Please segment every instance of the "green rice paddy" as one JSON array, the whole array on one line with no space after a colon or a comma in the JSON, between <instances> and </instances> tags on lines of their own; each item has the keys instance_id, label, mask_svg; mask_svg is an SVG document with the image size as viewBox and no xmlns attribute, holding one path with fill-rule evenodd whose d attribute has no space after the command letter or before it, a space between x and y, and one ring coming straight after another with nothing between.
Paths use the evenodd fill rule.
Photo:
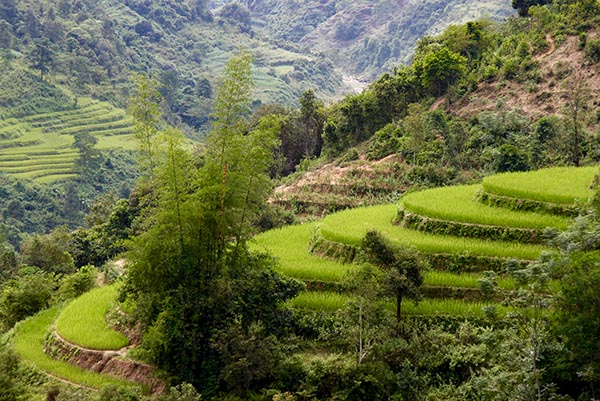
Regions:
<instances>
[{"instance_id":1,"label":"green rice paddy","mask_svg":"<svg viewBox=\"0 0 600 401\"><path fill-rule=\"evenodd\" d=\"M284 275L301 280L309 280L340 283L352 271L357 269L359 265L351 264L345 264L316 256L309 253L309 241L316 227L315 223L302 225L290 226L265 232L255 237L252 245L254 249L267 251L275 256L279 260L278 269Z\"/></svg>"},{"instance_id":2,"label":"green rice paddy","mask_svg":"<svg viewBox=\"0 0 600 401\"><path fill-rule=\"evenodd\" d=\"M520 228L537 229L542 229L546 227L553 227L559 229L565 229L568 225L570 220L566 217L530 212L520 212L488 206L475 201L475 197L481 185L458 186L443 187L411 193L403 197L401 205L406 210L418 215L443 220L464 223Z\"/></svg>"},{"instance_id":3,"label":"green rice paddy","mask_svg":"<svg viewBox=\"0 0 600 401\"><path fill-rule=\"evenodd\" d=\"M495 175L484 178L482 185L486 192L509 197L561 204L573 204L577 202L585 202L592 194L590 186L594 180L594 176L598 171L598 166L594 167L583 167L579 168L567 167L548 168L530 172L507 173Z\"/></svg>"},{"instance_id":4,"label":"green rice paddy","mask_svg":"<svg viewBox=\"0 0 600 401\"><path fill-rule=\"evenodd\" d=\"M0 172L4 172L19 178L30 179L40 182L48 182L63 178L75 176L74 163L79 156L77 150L73 149L74 135L84 133L94 136L98 141L96 147L101 150L118 149L134 150L137 146L133 136L133 120L122 110L114 107L108 103L85 98L80 98L77 108L71 110L34 115L16 119L12 118L0 121Z\"/></svg>"},{"instance_id":5,"label":"green rice paddy","mask_svg":"<svg viewBox=\"0 0 600 401\"><path fill-rule=\"evenodd\" d=\"M58 313L58 308L55 307L44 311L18 324L15 328L14 337L12 341L13 349L25 360L33 364L40 369L55 377L84 386L94 388L100 388L107 384L113 384L135 386L134 384L111 376L81 369L66 362L54 359L48 355L43 350L43 345L46 334L51 328L52 324Z\"/></svg>"},{"instance_id":6,"label":"green rice paddy","mask_svg":"<svg viewBox=\"0 0 600 401\"><path fill-rule=\"evenodd\" d=\"M535 260L547 248L537 245L430 234L391 224L397 213L397 205L380 205L346 210L325 217L321 222L281 228L256 236L253 245L255 249L266 250L274 255L279 261L279 271L288 276L303 280L340 283L353 271L361 267L353 264L345 264L311 255L308 248L311 237L317 229L324 240L357 248L368 231L377 230L396 245L414 247L426 254L478 256L504 259ZM480 204L475 200L479 185L469 185L434 189L410 194L403 198L402 207L406 210L422 216L461 223L532 229L542 229L546 227L565 229L570 223L569 218L531 212L519 212ZM486 182L503 195L523 196L529 199L558 202L561 194L570 194L561 201L579 202L590 195L589 187L597 168L567 169L558 168L529 173L505 174L487 178ZM428 298L415 306L410 303L403 305L404 313L414 315L482 316L486 307L494 306L499 315L505 314L507 309L499 304L444 298ZM351 294L328 291L305 291L289 303L296 308L329 311L336 311L345 306L352 298ZM425 273L424 282L425 286L471 289L479 288L480 273L455 273L431 270ZM511 278L499 276L497 280L498 289L511 290L516 286ZM515 176L514 189L510 184Z\"/></svg>"},{"instance_id":7,"label":"green rice paddy","mask_svg":"<svg viewBox=\"0 0 600 401\"><path fill-rule=\"evenodd\" d=\"M128 345L128 338L108 326L105 319L107 312L114 303L117 296L118 288L113 285L93 289L77 298L64 308L56 320L56 329L59 335L67 341L82 347L98 350L118 350Z\"/></svg>"},{"instance_id":8,"label":"green rice paddy","mask_svg":"<svg viewBox=\"0 0 600 401\"><path fill-rule=\"evenodd\" d=\"M467 302L462 300L450 299L424 299L416 305L410 301L406 301L402 303L402 313L406 315L421 316L448 316L471 317L484 317L484 308L494 306L499 317L504 315L511 309L498 304L482 302ZM305 291L288 303L292 306L299 309L318 310L333 312L344 308L354 298L349 295L327 292ZM392 310L396 306L391 303L386 306Z\"/></svg>"},{"instance_id":9,"label":"green rice paddy","mask_svg":"<svg viewBox=\"0 0 600 401\"><path fill-rule=\"evenodd\" d=\"M363 207L339 212L328 216L323 219L321 226L321 233L325 239L358 247L368 230L377 230L390 240L398 245L414 247L424 253L437 254L454 254L506 258L515 258L525 260L535 260L545 248L543 246L518 243L455 237L447 235L435 235L408 229L391 224L397 209L397 205L381 205L383 206Z\"/></svg>"}]
</instances>

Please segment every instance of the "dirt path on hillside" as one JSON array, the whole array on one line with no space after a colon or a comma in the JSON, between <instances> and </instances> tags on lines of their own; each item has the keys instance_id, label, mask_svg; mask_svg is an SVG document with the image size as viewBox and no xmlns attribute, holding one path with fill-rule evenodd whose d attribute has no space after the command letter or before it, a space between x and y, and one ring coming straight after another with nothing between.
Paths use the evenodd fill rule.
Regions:
<instances>
[{"instance_id":1,"label":"dirt path on hillside","mask_svg":"<svg viewBox=\"0 0 600 401\"><path fill-rule=\"evenodd\" d=\"M555 50L555 43L553 38L550 34L546 34L545 39L548 45L548 49L543 53L539 55L534 58L535 61L538 61L552 54Z\"/></svg>"}]
</instances>

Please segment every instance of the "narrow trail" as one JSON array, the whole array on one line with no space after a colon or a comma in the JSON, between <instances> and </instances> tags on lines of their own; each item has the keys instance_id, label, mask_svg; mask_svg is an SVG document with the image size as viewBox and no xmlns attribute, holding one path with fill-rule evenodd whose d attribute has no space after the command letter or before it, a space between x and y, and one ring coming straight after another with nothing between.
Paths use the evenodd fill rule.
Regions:
<instances>
[{"instance_id":1,"label":"narrow trail","mask_svg":"<svg viewBox=\"0 0 600 401\"><path fill-rule=\"evenodd\" d=\"M548 45L548 48L545 52L540 54L533 59L537 61L543 59L548 56L552 54L555 50L555 42L553 38L550 34L546 34L545 39Z\"/></svg>"}]
</instances>

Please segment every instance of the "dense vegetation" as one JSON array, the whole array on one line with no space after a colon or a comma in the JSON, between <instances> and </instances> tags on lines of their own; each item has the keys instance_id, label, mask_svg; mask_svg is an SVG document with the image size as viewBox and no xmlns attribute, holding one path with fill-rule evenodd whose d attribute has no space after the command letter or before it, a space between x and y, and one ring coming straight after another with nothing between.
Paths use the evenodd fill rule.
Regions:
<instances>
[{"instance_id":1,"label":"dense vegetation","mask_svg":"<svg viewBox=\"0 0 600 401\"><path fill-rule=\"evenodd\" d=\"M53 231L19 238L19 224L45 226L56 214L38 212L36 201L58 209L55 196L42 197L54 187L3 178L9 191L23 196L4 208L7 239L0 250L0 317L4 334L0 342L0 381L5 399L143 399L139 386L83 371L42 351L50 349L55 318L57 333L82 346L110 350L128 343L119 335L97 343L96 332L115 335L103 318L113 302L110 325L133 330L140 342L128 356L155 366L166 387L162 400L505 400L592 400L598 387L598 284L600 194L594 168L575 170L571 180L546 178L572 170L548 170L529 176L505 174L485 179L483 195L474 199L474 186L450 187L406 195L401 213L395 203L327 215L311 240L312 251L361 263L343 264L306 253L313 225L287 227L251 240L258 230L289 222L289 216L266 205L274 178L305 168L312 158L340 157L341 164L361 156L375 160L392 154L399 158L393 171L414 188L461 182L492 173L531 170L546 166L596 164L599 156L590 96L584 80L572 81L565 65L552 72L554 85L565 85L563 109L551 116L530 115L498 103L493 109L456 112L485 83L524 84L533 92L549 78L540 71L538 54L551 44L546 35L568 42L575 37L587 59L578 71L595 66L597 16L600 12L597 2L557 0L548 5L514 3L528 19L511 19L503 25L484 20L451 27L438 36L420 40L413 63L389 72L363 92L326 107L312 90L300 95L299 110L252 102L252 54L243 50L228 61L212 94L211 128L203 147L194 147L174 124L178 119L159 80L143 74L133 78L129 106L141 175L132 189L100 198L88 209L85 228L71 230L74 216L83 217L78 197L64 198L64 220L52 221ZM201 26L214 18L203 2L154 5L132 1L114 8L113 13L127 6L130 26L131 42L152 46L193 20ZM57 14L77 14L83 23L90 6L61 0L52 14L44 6L23 9L8 1L0 9L8 39L22 45L35 36L36 21L67 23ZM92 192L92 173L116 165L102 160L90 136L77 138L81 182ZM543 232L546 245L482 240L484 230L540 230L540 224L552 226ZM38 103L33 110L15 102L14 117L73 114L82 105L65 105L58 95L56 102ZM42 43L31 48L31 67L41 76L38 82L18 60L6 68L24 72L42 88L52 72L44 62L49 54ZM226 3L218 16L249 36L248 16L240 5ZM40 373L38 369L99 390L74 389ZM436 223L416 231L408 225L409 213ZM574 184L566 199L547 182ZM95 331L91 333L72 323L82 312ZM100 87L114 101L121 81ZM22 37L11 23L23 14L31 24L20 25ZM535 212L517 211L522 204L534 205ZM111 24L102 24L102 39L111 32ZM106 261L124 254L127 258L109 266ZM91 288L117 280L118 287ZM72 103L82 95L61 93ZM113 73L119 77L121 65L116 59ZM537 189L522 182L540 181ZM129 54L141 64L149 59ZM568 223L574 209L581 215ZM392 225L395 218L406 226ZM272 247L273 255L260 251ZM440 197L454 204L440 204Z\"/></svg>"}]
</instances>

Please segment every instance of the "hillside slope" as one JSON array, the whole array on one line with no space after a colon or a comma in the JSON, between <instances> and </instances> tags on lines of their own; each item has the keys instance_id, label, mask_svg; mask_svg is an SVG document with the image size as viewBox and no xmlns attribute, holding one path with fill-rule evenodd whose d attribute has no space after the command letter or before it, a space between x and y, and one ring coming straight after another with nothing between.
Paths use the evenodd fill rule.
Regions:
<instances>
[{"instance_id":1,"label":"hillside slope","mask_svg":"<svg viewBox=\"0 0 600 401\"><path fill-rule=\"evenodd\" d=\"M342 92L342 80L332 64L326 57L306 54L290 46L278 46L244 29L239 20L225 16L214 15L200 2L182 2L171 0L152 2L133 0L106 0L95 2L63 2L20 0L7 0L0 10L0 58L4 67L28 66L38 73L40 79L61 85L77 96L92 96L122 106L126 104L129 93L131 76L134 72L154 75L160 80L170 120L175 123L184 123L195 130L208 130L208 116L217 79L224 64L233 54L243 48L250 50L254 56L254 70L256 86L256 105L275 102L288 105L293 105L304 90L312 89L323 99L337 99ZM21 93L19 80L5 88L9 92ZM39 108L35 112L56 111Z\"/></svg>"},{"instance_id":2,"label":"hillside slope","mask_svg":"<svg viewBox=\"0 0 600 401\"><path fill-rule=\"evenodd\" d=\"M489 40L477 59L470 61L465 57L463 74L440 97L421 85L423 61L437 49L447 48L462 52L460 41L461 29L469 30L468 26L457 27L429 40L422 50L419 62L395 73L383 77L372 85L362 94L342 102L335 112L342 116L329 138L343 144L339 158L282 185L276 189L276 202L293 208L300 204L306 209L312 204L319 215L324 210L381 202L414 187L446 185L461 182L469 182L494 172L525 170L558 165L591 165L599 162L597 96L600 92L600 80L598 76L598 27L590 20L575 22L572 16L554 9L539 8L529 19L513 19L506 24L492 25L487 29ZM391 190L380 196L371 196L377 192L381 182L394 183ZM346 110L361 110L365 110L359 119L351 120ZM362 185L361 193L370 195L362 198L355 195L352 189ZM353 203L339 197L344 192L353 196ZM379 118L378 125L369 124ZM370 171L366 180L364 171Z\"/></svg>"},{"instance_id":3,"label":"hillside slope","mask_svg":"<svg viewBox=\"0 0 600 401\"><path fill-rule=\"evenodd\" d=\"M323 1L304 1L253 0L245 2L252 16L255 29L271 39L299 44L300 49L312 54L325 54L347 75L354 75L370 81L399 64L408 64L412 58L417 41L423 36L437 34L451 24L462 24L468 21L484 18L502 20L514 13L510 0L449 1L445 0L372 0L356 2L339 0ZM214 2L219 4L228 2Z\"/></svg>"}]
</instances>

